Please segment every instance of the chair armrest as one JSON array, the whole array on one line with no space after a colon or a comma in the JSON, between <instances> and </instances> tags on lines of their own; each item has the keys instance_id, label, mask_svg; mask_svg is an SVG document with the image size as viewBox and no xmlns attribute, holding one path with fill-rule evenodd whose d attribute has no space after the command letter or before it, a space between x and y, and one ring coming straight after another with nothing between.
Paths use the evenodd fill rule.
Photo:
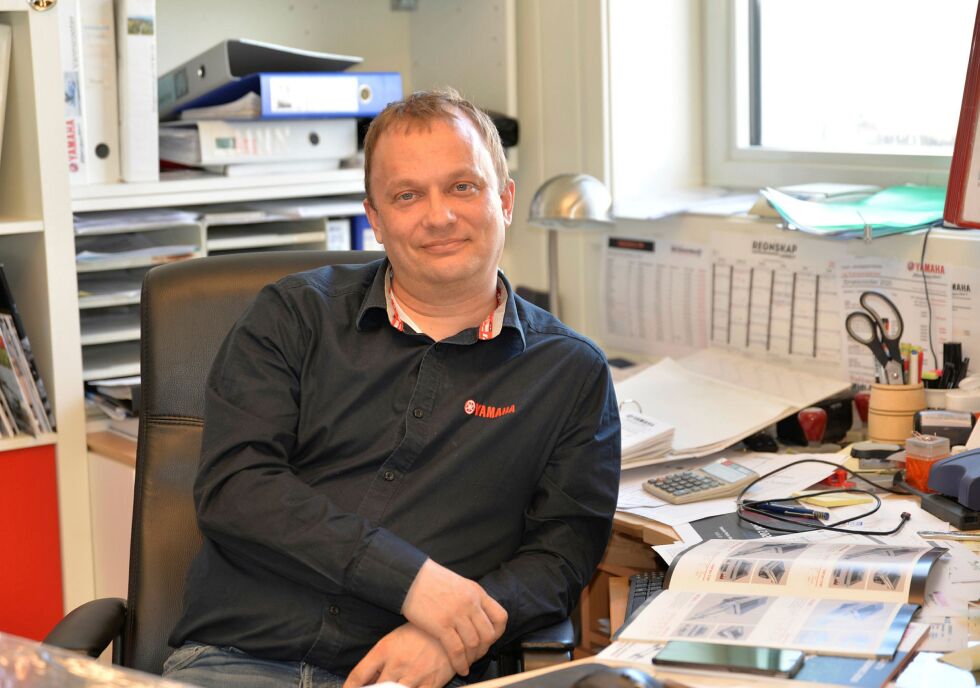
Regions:
<instances>
[{"instance_id":1,"label":"chair armrest","mask_svg":"<svg viewBox=\"0 0 980 688\"><path fill-rule=\"evenodd\" d=\"M112 641L121 635L126 617L126 601L119 598L103 598L88 602L73 610L60 621L44 639L43 642L69 651L82 652L93 658L99 657Z\"/></svg>"},{"instance_id":2,"label":"chair armrest","mask_svg":"<svg viewBox=\"0 0 980 688\"><path fill-rule=\"evenodd\" d=\"M538 630L530 632L501 648L496 669L496 675L503 676L550 666L571 660L575 644L575 632L571 619L567 619Z\"/></svg>"},{"instance_id":3,"label":"chair armrest","mask_svg":"<svg viewBox=\"0 0 980 688\"><path fill-rule=\"evenodd\" d=\"M570 619L566 618L562 621L539 630L528 633L518 640L521 650L526 651L546 650L551 651L559 651L564 650L570 652L575 648L575 635L573 625Z\"/></svg>"}]
</instances>

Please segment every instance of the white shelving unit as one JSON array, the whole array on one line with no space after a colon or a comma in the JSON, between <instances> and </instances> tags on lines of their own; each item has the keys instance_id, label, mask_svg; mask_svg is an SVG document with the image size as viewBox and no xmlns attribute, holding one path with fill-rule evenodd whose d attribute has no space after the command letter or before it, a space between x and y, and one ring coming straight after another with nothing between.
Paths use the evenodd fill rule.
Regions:
<instances>
[{"instance_id":1,"label":"white shelving unit","mask_svg":"<svg viewBox=\"0 0 980 688\"><path fill-rule=\"evenodd\" d=\"M41 487L50 491L51 503L41 504L31 537L60 543L60 566L32 561L32 553L17 553L24 535L4 530L23 526L0 522L0 544L6 560L28 573L35 587L46 594L51 581L58 581L64 608L71 608L91 598L94 587L92 540L82 385L78 303L74 279L74 250L69 238L72 232L66 150L63 136L56 135L64 130L57 12L38 12L23 0L0 0L0 22L11 26L13 37L2 151L0 155L0 255L28 333L39 370L52 401L58 431L41 437L18 437L0 441L0 504L20 495L3 493ZM0 619L16 606L36 604L24 590L0 590ZM17 474L4 473L19 465ZM57 522L49 519L56 510Z\"/></svg>"}]
</instances>

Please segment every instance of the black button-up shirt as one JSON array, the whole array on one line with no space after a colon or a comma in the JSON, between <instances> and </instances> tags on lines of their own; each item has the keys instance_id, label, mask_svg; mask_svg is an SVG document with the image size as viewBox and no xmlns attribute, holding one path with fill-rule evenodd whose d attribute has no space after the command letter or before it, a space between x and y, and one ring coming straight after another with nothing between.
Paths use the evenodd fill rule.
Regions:
<instances>
[{"instance_id":1,"label":"black button-up shirt","mask_svg":"<svg viewBox=\"0 0 980 688\"><path fill-rule=\"evenodd\" d=\"M188 640L235 648L266 658L310 662L337 672L349 671L384 634L405 622L399 611L412 581L427 557L478 583L509 612L504 641L566 617L605 549L616 501L620 460L620 431L615 396L603 354L594 344L512 293L509 285L503 328L498 337L480 342L474 327L441 342L388 324L384 296L385 260L362 266L334 266L290 276L263 290L223 343L208 379L202 455L194 492L204 544L188 574L184 614L170 640L175 647Z\"/></svg>"}]
</instances>

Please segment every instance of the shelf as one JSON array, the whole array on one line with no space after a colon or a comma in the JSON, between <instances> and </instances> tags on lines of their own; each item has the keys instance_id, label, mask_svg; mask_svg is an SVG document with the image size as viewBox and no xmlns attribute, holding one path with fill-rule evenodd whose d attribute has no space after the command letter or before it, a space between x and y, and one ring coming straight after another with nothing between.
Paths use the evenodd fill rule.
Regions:
<instances>
[{"instance_id":1,"label":"shelf","mask_svg":"<svg viewBox=\"0 0 980 688\"><path fill-rule=\"evenodd\" d=\"M225 202L250 201L357 193L363 193L363 169L341 169L323 172L299 174L285 174L251 177L228 177L191 171L161 172L161 182L79 186L72 188L72 212L171 206L178 207Z\"/></svg>"},{"instance_id":2,"label":"shelf","mask_svg":"<svg viewBox=\"0 0 980 688\"><path fill-rule=\"evenodd\" d=\"M0 438L0 454L5 451L16 450L30 447L52 445L57 442L57 433L44 433L37 436L24 435L24 434L9 438ZM0 460L2 460L2 455L0 455Z\"/></svg>"},{"instance_id":3,"label":"shelf","mask_svg":"<svg viewBox=\"0 0 980 688\"><path fill-rule=\"evenodd\" d=\"M81 318L81 345L86 346L128 341L137 341L140 336L140 312L137 306L126 306L108 309L83 312Z\"/></svg>"},{"instance_id":4,"label":"shelf","mask_svg":"<svg viewBox=\"0 0 980 688\"><path fill-rule=\"evenodd\" d=\"M76 268L78 274L85 273L153 266L203 256L204 252L196 251L191 253L169 256L124 258L111 258L77 263Z\"/></svg>"},{"instance_id":5,"label":"shelf","mask_svg":"<svg viewBox=\"0 0 980 688\"><path fill-rule=\"evenodd\" d=\"M92 347L83 350L82 354L83 362L83 381L138 375L140 370L140 348L138 342L121 342Z\"/></svg>"},{"instance_id":6,"label":"shelf","mask_svg":"<svg viewBox=\"0 0 980 688\"><path fill-rule=\"evenodd\" d=\"M140 294L137 289L136 293L112 294L85 296L79 296L79 309L82 310L138 304L140 301Z\"/></svg>"},{"instance_id":7,"label":"shelf","mask_svg":"<svg viewBox=\"0 0 980 688\"><path fill-rule=\"evenodd\" d=\"M0 235L10 235L36 233L41 233L44 229L43 223L39 220L19 220L0 217Z\"/></svg>"},{"instance_id":8,"label":"shelf","mask_svg":"<svg viewBox=\"0 0 980 688\"><path fill-rule=\"evenodd\" d=\"M325 246L326 233L323 229L318 231L299 232L288 234L271 233L267 234L252 234L244 233L208 239L207 244L208 252L272 247L277 246L288 246L300 244L317 244L321 247Z\"/></svg>"}]
</instances>

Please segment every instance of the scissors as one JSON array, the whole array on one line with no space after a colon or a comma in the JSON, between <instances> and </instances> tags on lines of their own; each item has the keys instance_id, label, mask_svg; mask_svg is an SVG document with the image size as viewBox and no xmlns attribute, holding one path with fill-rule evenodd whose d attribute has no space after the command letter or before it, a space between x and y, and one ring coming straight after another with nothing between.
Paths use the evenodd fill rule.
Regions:
<instances>
[{"instance_id":1,"label":"scissors","mask_svg":"<svg viewBox=\"0 0 980 688\"><path fill-rule=\"evenodd\" d=\"M904 327L902 316L895 304L885 296L875 292L865 291L860 295L859 302L865 311L854 311L847 316L845 323L846 330L851 338L869 348L884 370L885 378L884 382L888 384L904 384L904 377L900 341Z\"/></svg>"}]
</instances>

